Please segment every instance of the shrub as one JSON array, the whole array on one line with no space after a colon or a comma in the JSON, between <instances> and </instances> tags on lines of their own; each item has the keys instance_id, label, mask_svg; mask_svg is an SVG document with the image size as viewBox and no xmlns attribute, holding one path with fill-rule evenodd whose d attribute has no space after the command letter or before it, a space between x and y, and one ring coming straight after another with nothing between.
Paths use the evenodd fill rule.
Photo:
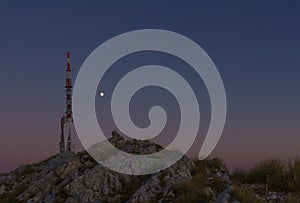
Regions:
<instances>
[{"instance_id":1,"label":"shrub","mask_svg":"<svg viewBox=\"0 0 300 203\"><path fill-rule=\"evenodd\" d=\"M16 199L16 197L25 191L28 187L26 185L22 184L20 186L15 189L13 193L8 193L10 194L4 195L4 196L0 198L0 203L12 203L19 202Z\"/></svg>"},{"instance_id":2,"label":"shrub","mask_svg":"<svg viewBox=\"0 0 300 203\"><path fill-rule=\"evenodd\" d=\"M231 177L233 181L233 182L240 183L248 183L249 181L249 173L248 171L236 170L232 173Z\"/></svg>"},{"instance_id":3,"label":"shrub","mask_svg":"<svg viewBox=\"0 0 300 203\"><path fill-rule=\"evenodd\" d=\"M28 175L34 172L34 171L30 165L26 165L24 169L25 170L23 170L21 175L24 176Z\"/></svg>"},{"instance_id":4,"label":"shrub","mask_svg":"<svg viewBox=\"0 0 300 203\"><path fill-rule=\"evenodd\" d=\"M204 190L205 186L204 179L205 181L203 174L196 174L192 179L187 181L182 184L174 186L173 189L176 195L176 199L175 202L185 203L186 202L200 202L198 203L205 202L211 202L211 198L206 195Z\"/></svg>"},{"instance_id":5,"label":"shrub","mask_svg":"<svg viewBox=\"0 0 300 203\"><path fill-rule=\"evenodd\" d=\"M194 167L192 171L192 175L195 175L199 173L205 173L208 169L207 164L206 166L204 159L203 161L199 160L195 160L194 163Z\"/></svg>"},{"instance_id":6,"label":"shrub","mask_svg":"<svg viewBox=\"0 0 300 203\"><path fill-rule=\"evenodd\" d=\"M294 160L290 159L288 161L284 162L277 160L269 160L262 162L253 168L247 171L235 171L232 175L232 179L234 182L245 183L259 183L266 184L268 175L269 177L269 188L273 190L287 191L292 192L300 192L300 158L295 158Z\"/></svg>"},{"instance_id":7,"label":"shrub","mask_svg":"<svg viewBox=\"0 0 300 203\"><path fill-rule=\"evenodd\" d=\"M236 198L241 202L254 203L261 203L263 202L259 200L254 196L254 192L250 189L242 188L236 185L235 184L233 193Z\"/></svg>"},{"instance_id":8,"label":"shrub","mask_svg":"<svg viewBox=\"0 0 300 203\"><path fill-rule=\"evenodd\" d=\"M222 180L217 178L213 178L211 182L210 186L216 194L218 194L222 192L222 191L226 189L227 184L226 182Z\"/></svg>"},{"instance_id":9,"label":"shrub","mask_svg":"<svg viewBox=\"0 0 300 203\"><path fill-rule=\"evenodd\" d=\"M247 182L248 183L261 183L265 184L267 182L267 178L269 175L269 184L270 188L275 189L286 190L288 187L286 179L286 168L284 164L278 160L272 159L273 160L269 160L262 162L247 172L236 172L233 174L233 178L237 178L243 183Z\"/></svg>"},{"instance_id":10,"label":"shrub","mask_svg":"<svg viewBox=\"0 0 300 203\"><path fill-rule=\"evenodd\" d=\"M288 172L287 177L287 183L290 190L294 192L300 192L300 158L295 158L294 161L290 160L288 161L287 166L288 164L287 169Z\"/></svg>"}]
</instances>

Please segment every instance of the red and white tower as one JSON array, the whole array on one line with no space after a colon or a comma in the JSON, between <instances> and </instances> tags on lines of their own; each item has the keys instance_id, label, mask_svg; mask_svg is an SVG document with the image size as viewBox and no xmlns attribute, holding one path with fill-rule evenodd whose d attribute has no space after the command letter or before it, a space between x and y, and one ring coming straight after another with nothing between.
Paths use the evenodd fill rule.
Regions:
<instances>
[{"instance_id":1,"label":"red and white tower","mask_svg":"<svg viewBox=\"0 0 300 203\"><path fill-rule=\"evenodd\" d=\"M61 119L61 129L60 142L59 144L61 153L64 152L72 151L72 137L73 139L72 132L73 126L72 107L72 80L70 62L70 54L68 51L67 56L67 62L66 79L66 83L65 87L66 91L66 110L65 114Z\"/></svg>"}]
</instances>

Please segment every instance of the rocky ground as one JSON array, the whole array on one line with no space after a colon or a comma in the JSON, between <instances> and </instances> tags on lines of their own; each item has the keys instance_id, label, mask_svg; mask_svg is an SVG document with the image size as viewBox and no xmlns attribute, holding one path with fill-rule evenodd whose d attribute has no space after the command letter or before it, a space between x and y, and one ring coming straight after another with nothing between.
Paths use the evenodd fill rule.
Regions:
<instances>
[{"instance_id":1,"label":"rocky ground","mask_svg":"<svg viewBox=\"0 0 300 203\"><path fill-rule=\"evenodd\" d=\"M136 176L117 173L106 168L100 165L86 152L81 152L76 154L55 155L44 161L36 164L22 166L10 173L0 175L0 202L100 202L127 202L131 203L166 202L240 202L239 198L235 191L228 171L224 165L217 159L210 160L202 162L198 161L194 162L185 156L175 164L164 170L150 175ZM127 152L144 154L156 152L163 148L158 145L147 141L127 140L114 131L110 142L122 150Z\"/></svg>"}]
</instances>

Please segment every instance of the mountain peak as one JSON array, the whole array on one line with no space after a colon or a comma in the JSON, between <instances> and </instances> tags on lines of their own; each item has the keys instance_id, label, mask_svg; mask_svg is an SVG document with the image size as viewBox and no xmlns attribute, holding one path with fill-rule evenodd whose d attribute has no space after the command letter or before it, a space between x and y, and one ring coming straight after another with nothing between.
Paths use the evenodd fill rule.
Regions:
<instances>
[{"instance_id":1,"label":"mountain peak","mask_svg":"<svg viewBox=\"0 0 300 203\"><path fill-rule=\"evenodd\" d=\"M46 160L35 164L22 166L10 173L0 177L0 183L4 188L1 195L4 197L12 197L21 202L106 202L149 202L152 198L169 199L175 198L171 188L174 184L184 182L192 177L193 162L185 156L172 166L160 172L149 175L137 176L118 173L104 167L96 162L85 150L76 154L61 154L52 156ZM121 150L128 153L137 154L150 154L164 149L159 145L146 141L132 139L126 140L116 131L112 131L112 136L108 141ZM98 142L97 147L100 147Z\"/></svg>"}]
</instances>

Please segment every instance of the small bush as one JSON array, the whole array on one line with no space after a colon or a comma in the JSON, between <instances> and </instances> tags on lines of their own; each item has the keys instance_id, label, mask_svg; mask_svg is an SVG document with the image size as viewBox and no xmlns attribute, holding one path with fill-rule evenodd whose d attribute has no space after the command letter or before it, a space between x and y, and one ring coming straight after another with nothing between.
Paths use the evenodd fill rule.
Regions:
<instances>
[{"instance_id":1,"label":"small bush","mask_svg":"<svg viewBox=\"0 0 300 203\"><path fill-rule=\"evenodd\" d=\"M233 181L233 182L240 183L244 184L249 182L249 172L247 171L238 170L234 171L232 175L231 176L231 177Z\"/></svg>"},{"instance_id":2,"label":"small bush","mask_svg":"<svg viewBox=\"0 0 300 203\"><path fill-rule=\"evenodd\" d=\"M223 163L221 159L217 158L212 158L214 159L206 160L206 163L209 168L214 170L216 169L220 170L219 169L227 170Z\"/></svg>"},{"instance_id":3,"label":"small bush","mask_svg":"<svg viewBox=\"0 0 300 203\"><path fill-rule=\"evenodd\" d=\"M206 166L205 161L199 160L195 160L194 163L194 167L192 171L192 175L195 175L201 173L205 173L208 169L207 164Z\"/></svg>"},{"instance_id":4,"label":"small bush","mask_svg":"<svg viewBox=\"0 0 300 203\"><path fill-rule=\"evenodd\" d=\"M234 191L233 193L236 198L241 202L254 203L261 203L263 202L259 200L254 196L254 192L252 190L244 188L238 187L240 186L235 185L234 187Z\"/></svg>"},{"instance_id":5,"label":"small bush","mask_svg":"<svg viewBox=\"0 0 300 203\"><path fill-rule=\"evenodd\" d=\"M278 190L286 190L288 189L288 185L286 179L286 168L284 164L278 160L269 160L262 162L253 168L248 171L237 171L233 173L232 178L235 181L242 183L259 183L266 184L268 175L269 177L269 185L271 189Z\"/></svg>"},{"instance_id":6,"label":"small bush","mask_svg":"<svg viewBox=\"0 0 300 203\"><path fill-rule=\"evenodd\" d=\"M211 182L210 186L216 194L218 194L222 192L222 191L226 189L227 185L227 183L226 182L222 180L217 178L213 178Z\"/></svg>"},{"instance_id":7,"label":"small bush","mask_svg":"<svg viewBox=\"0 0 300 203\"><path fill-rule=\"evenodd\" d=\"M16 197L25 191L28 187L25 185L22 184L14 190L14 192L3 196L3 197L0 198L0 203L12 203L19 202L16 199Z\"/></svg>"},{"instance_id":8,"label":"small bush","mask_svg":"<svg viewBox=\"0 0 300 203\"><path fill-rule=\"evenodd\" d=\"M284 162L277 160L272 160L264 161L248 171L235 171L232 175L232 181L240 183L250 183L248 184L257 183L266 184L268 175L269 177L269 188L272 190L276 190L290 192L295 192L300 193L300 158L295 158L294 160L290 159L288 161Z\"/></svg>"},{"instance_id":9,"label":"small bush","mask_svg":"<svg viewBox=\"0 0 300 203\"><path fill-rule=\"evenodd\" d=\"M185 182L179 185L174 186L173 189L176 195L176 199L175 202L185 203L186 202L199 202L199 203L203 202L204 203L211 202L211 198L206 195L204 190L205 186L204 179L205 181L203 174L196 174L192 179Z\"/></svg>"},{"instance_id":10,"label":"small bush","mask_svg":"<svg viewBox=\"0 0 300 203\"><path fill-rule=\"evenodd\" d=\"M208 171L223 170L224 172L228 172L227 168L226 168L221 159L217 158L212 158L214 159L198 160L199 159L194 160L194 168L192 172L192 174L194 174L203 173Z\"/></svg>"},{"instance_id":11,"label":"small bush","mask_svg":"<svg viewBox=\"0 0 300 203\"><path fill-rule=\"evenodd\" d=\"M269 176L270 178L270 184L276 187L281 187L283 182L284 182L285 176L285 167L283 163L277 160L271 160L263 162L255 167L251 170L250 169L249 180L251 182L266 182L266 177Z\"/></svg>"},{"instance_id":12,"label":"small bush","mask_svg":"<svg viewBox=\"0 0 300 203\"><path fill-rule=\"evenodd\" d=\"M293 160L295 161L289 160L287 164L288 165L287 170L288 171L287 178L288 186L291 191L296 192L300 192L300 158L297 158Z\"/></svg>"},{"instance_id":13,"label":"small bush","mask_svg":"<svg viewBox=\"0 0 300 203\"><path fill-rule=\"evenodd\" d=\"M23 170L21 175L24 176L29 175L34 172L34 171L30 165L26 165L24 169L25 170Z\"/></svg>"}]
</instances>

